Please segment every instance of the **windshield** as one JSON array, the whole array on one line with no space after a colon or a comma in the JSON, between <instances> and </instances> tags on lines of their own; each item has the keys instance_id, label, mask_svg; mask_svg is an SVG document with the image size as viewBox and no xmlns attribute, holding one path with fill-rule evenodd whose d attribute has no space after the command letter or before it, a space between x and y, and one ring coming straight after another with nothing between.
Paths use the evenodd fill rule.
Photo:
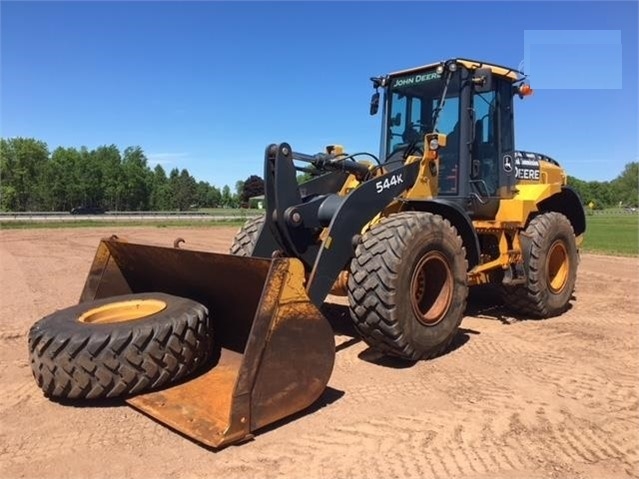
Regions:
<instances>
[{"instance_id":1,"label":"windshield","mask_svg":"<svg viewBox=\"0 0 639 479\"><path fill-rule=\"evenodd\" d=\"M449 135L453 135L459 120L459 72L453 73L449 82L443 107L438 115L437 124L434 125L435 114L441 100L446 82L447 73L439 74L434 69L392 77L389 89L390 98L388 108L386 143L386 158L398 151L406 148L413 142L423 149L423 140L426 133L435 131ZM456 141L456 137L452 136L446 143L452 147L451 140Z\"/></svg>"}]
</instances>

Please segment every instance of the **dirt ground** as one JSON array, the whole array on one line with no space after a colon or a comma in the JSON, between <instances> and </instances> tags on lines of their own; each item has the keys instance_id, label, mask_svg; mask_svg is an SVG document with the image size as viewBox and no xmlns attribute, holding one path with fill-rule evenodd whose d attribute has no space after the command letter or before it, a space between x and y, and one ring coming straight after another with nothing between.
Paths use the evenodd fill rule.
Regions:
<instances>
[{"instance_id":1,"label":"dirt ground","mask_svg":"<svg viewBox=\"0 0 639 479\"><path fill-rule=\"evenodd\" d=\"M76 304L99 238L112 234L168 246L178 236L186 239L185 247L226 252L236 228L146 228L0 231L0 381L0 478L208 478L212 477L493 478L622 478L639 476L639 260L583 254L573 308L563 316L543 321L519 320L506 315L500 307L475 291L453 349L442 357L407 367L379 357L355 336L342 307L333 308L337 357L329 388L313 409L256 435L254 441L213 452L169 430L122 403L97 406L65 405L45 399L32 377L27 357L27 331L33 322L54 310Z\"/></svg>"}]
</instances>

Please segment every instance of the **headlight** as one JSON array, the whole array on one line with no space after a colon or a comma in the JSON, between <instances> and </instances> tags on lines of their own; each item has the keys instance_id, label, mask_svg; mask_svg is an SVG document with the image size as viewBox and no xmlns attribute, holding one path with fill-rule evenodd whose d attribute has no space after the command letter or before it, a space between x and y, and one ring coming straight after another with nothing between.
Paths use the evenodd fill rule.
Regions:
<instances>
[{"instance_id":1,"label":"headlight","mask_svg":"<svg viewBox=\"0 0 639 479\"><path fill-rule=\"evenodd\" d=\"M452 61L454 62L449 63L448 66L449 71L454 72L456 71L458 66L456 62Z\"/></svg>"},{"instance_id":2,"label":"headlight","mask_svg":"<svg viewBox=\"0 0 639 479\"><path fill-rule=\"evenodd\" d=\"M436 73L440 75L443 74L444 70L444 66L440 64L436 68Z\"/></svg>"},{"instance_id":3,"label":"headlight","mask_svg":"<svg viewBox=\"0 0 639 479\"><path fill-rule=\"evenodd\" d=\"M429 149L435 151L433 150L437 150L439 148L439 144L437 139L435 138L433 139L431 139L429 143Z\"/></svg>"}]
</instances>

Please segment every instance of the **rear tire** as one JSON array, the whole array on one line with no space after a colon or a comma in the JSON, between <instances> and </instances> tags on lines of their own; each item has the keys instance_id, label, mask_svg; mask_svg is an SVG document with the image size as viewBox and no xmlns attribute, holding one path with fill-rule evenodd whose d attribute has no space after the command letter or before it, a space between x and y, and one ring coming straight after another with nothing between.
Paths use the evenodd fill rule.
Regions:
<instances>
[{"instance_id":1,"label":"rear tire","mask_svg":"<svg viewBox=\"0 0 639 479\"><path fill-rule=\"evenodd\" d=\"M245 223L238 231L235 236L230 250L230 254L238 256L251 256L255 247L258 237L265 220L265 216L263 215L249 220L248 219Z\"/></svg>"},{"instance_id":2,"label":"rear tire","mask_svg":"<svg viewBox=\"0 0 639 479\"><path fill-rule=\"evenodd\" d=\"M386 354L412 360L429 359L442 354L450 344L456 334L464 312L468 295L466 254L462 240L457 231L448 221L440 216L423 212L404 212L389 216L363 235L351 263L348 284L348 295L352 317L355 327L369 346Z\"/></svg>"},{"instance_id":3,"label":"rear tire","mask_svg":"<svg viewBox=\"0 0 639 479\"><path fill-rule=\"evenodd\" d=\"M28 332L28 347L32 373L38 385L47 397L96 399L131 395L159 388L186 377L208 362L213 352L212 332L207 307L189 299L161 293L144 293L118 296L84 303L58 311L37 321Z\"/></svg>"},{"instance_id":4,"label":"rear tire","mask_svg":"<svg viewBox=\"0 0 639 479\"><path fill-rule=\"evenodd\" d=\"M575 287L579 258L575 235L571 224L567 217L557 212L548 212L534 218L521 236L522 247L527 280L527 284L504 288L504 302L507 307L517 314L533 318L542 319L560 315L568 309Z\"/></svg>"}]
</instances>

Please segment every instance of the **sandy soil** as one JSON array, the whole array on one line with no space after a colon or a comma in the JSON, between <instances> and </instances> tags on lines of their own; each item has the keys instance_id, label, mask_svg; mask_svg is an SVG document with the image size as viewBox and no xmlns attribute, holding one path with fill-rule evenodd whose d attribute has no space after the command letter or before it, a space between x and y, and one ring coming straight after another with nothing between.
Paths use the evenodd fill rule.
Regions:
<instances>
[{"instance_id":1,"label":"sandy soil","mask_svg":"<svg viewBox=\"0 0 639 479\"><path fill-rule=\"evenodd\" d=\"M27 358L26 334L32 323L44 315L77 302L89 266L99 239L112 233L103 229L0 231L1 302L0 307L0 477L95 478L324 477L435 478L622 478L639 476L639 350L638 259L582 255L574 308L561 317L543 321L515 320L481 294L474 294L453 349L442 357L405 367L376 356L357 338L339 306L335 308L337 359L327 392L312 410L257 435L253 441L215 453L182 437L123 404L93 407L64 405L45 399L33 380ZM133 239L168 245L179 235L187 240L186 247L225 252L236 229L121 228L117 233Z\"/></svg>"}]
</instances>

